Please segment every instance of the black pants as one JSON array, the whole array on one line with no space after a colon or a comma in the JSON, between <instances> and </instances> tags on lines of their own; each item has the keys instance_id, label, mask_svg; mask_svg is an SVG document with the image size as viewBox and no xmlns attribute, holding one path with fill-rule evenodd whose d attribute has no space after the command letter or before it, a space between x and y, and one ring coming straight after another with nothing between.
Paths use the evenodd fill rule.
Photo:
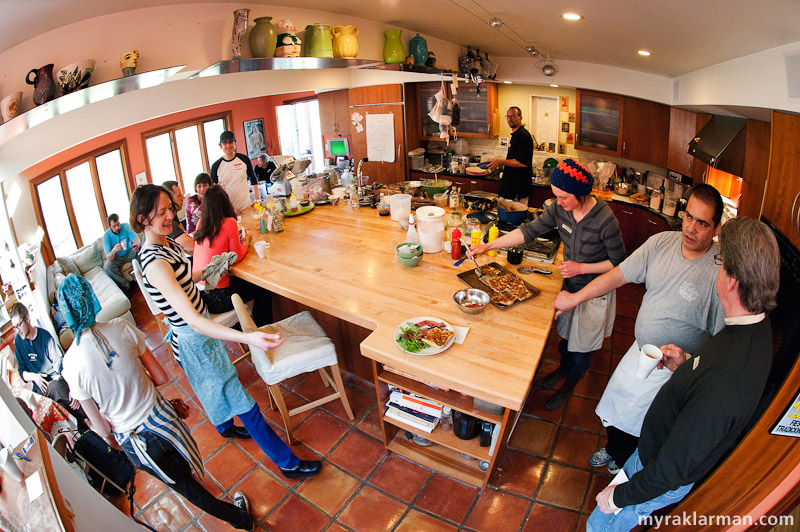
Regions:
<instances>
[{"instance_id":1,"label":"black pants","mask_svg":"<svg viewBox=\"0 0 800 532\"><path fill-rule=\"evenodd\" d=\"M561 355L561 361L560 366L566 376L567 381L575 383L581 380L585 375L590 365L593 352L584 353L567 351L568 341L562 338L559 344L559 351Z\"/></svg>"},{"instance_id":2,"label":"black pants","mask_svg":"<svg viewBox=\"0 0 800 532\"><path fill-rule=\"evenodd\" d=\"M252 526L252 518L245 510L241 509L230 503L217 499L212 495L198 482L193 478L191 466L181 454L166 440L152 433L145 433L148 453L163 472L175 482L167 485L197 507L216 518L227 522L235 528L249 530ZM153 470L139 463L138 459L123 447L131 460L137 467L158 479L159 478Z\"/></svg>"},{"instance_id":3,"label":"black pants","mask_svg":"<svg viewBox=\"0 0 800 532\"><path fill-rule=\"evenodd\" d=\"M203 297L210 313L219 314L233 310L231 296L235 293L239 295L244 302L253 301L253 320L258 327L272 323L272 309L271 292L259 286L234 276L229 275L230 285L227 287L214 289L203 293Z\"/></svg>"},{"instance_id":4,"label":"black pants","mask_svg":"<svg viewBox=\"0 0 800 532\"><path fill-rule=\"evenodd\" d=\"M608 437L608 441L606 445L606 451L620 468L621 468L636 449L638 445L639 438L623 431L615 427L608 425L606 429Z\"/></svg>"},{"instance_id":5,"label":"black pants","mask_svg":"<svg viewBox=\"0 0 800 532\"><path fill-rule=\"evenodd\" d=\"M81 406L74 410L70 405L69 390L67 383L60 377L48 382L46 391L43 395L51 399L63 407L76 418L78 424L78 428L81 433L85 432L88 428L86 421L86 416Z\"/></svg>"}]
</instances>

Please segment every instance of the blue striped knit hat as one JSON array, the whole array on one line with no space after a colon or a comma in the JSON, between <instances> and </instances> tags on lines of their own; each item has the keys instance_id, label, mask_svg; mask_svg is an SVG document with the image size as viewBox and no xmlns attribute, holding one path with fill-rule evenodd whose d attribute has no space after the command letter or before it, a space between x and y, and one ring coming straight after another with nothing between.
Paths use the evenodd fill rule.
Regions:
<instances>
[{"instance_id":1,"label":"blue striped knit hat","mask_svg":"<svg viewBox=\"0 0 800 532\"><path fill-rule=\"evenodd\" d=\"M566 159L558 163L550 176L550 184L566 192L579 197L587 196L592 193L593 177L590 172L584 165L573 159Z\"/></svg>"}]
</instances>

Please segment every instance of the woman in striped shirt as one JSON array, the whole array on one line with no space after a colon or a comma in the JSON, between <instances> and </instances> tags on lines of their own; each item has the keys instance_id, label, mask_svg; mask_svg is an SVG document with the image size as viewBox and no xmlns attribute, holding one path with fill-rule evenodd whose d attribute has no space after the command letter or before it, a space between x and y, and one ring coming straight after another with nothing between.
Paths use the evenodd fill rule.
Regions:
<instances>
[{"instance_id":1,"label":"woman in striped shirt","mask_svg":"<svg viewBox=\"0 0 800 532\"><path fill-rule=\"evenodd\" d=\"M194 282L200 279L202 271L192 272L191 265L181 247L169 238L173 215L170 198L165 189L156 185L143 185L136 189L131 199L131 225L135 232L144 232L145 241L140 253L145 288L168 319L176 358L184 370L195 394L200 401L209 419L224 437L252 438L288 479L316 474L321 466L320 461L301 461L266 423L258 405L241 384L221 340L251 344L263 350L275 348L284 341L279 335L257 331L246 333L232 329L209 319L206 307ZM233 424L233 417L239 417L245 428L238 427Z\"/></svg>"}]
</instances>

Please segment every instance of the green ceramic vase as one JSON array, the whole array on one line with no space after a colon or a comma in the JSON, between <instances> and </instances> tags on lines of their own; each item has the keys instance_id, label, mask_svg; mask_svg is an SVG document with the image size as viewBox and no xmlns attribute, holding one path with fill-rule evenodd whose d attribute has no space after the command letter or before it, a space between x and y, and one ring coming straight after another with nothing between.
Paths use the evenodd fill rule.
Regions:
<instances>
[{"instance_id":1,"label":"green ceramic vase","mask_svg":"<svg viewBox=\"0 0 800 532\"><path fill-rule=\"evenodd\" d=\"M386 64L397 63L404 63L406 55L405 49L401 40L402 30L400 29L393 29L389 30L385 30L384 35L386 40L383 51L384 60Z\"/></svg>"},{"instance_id":2,"label":"green ceramic vase","mask_svg":"<svg viewBox=\"0 0 800 532\"><path fill-rule=\"evenodd\" d=\"M249 38L250 49L254 58L273 58L277 41L277 31L275 27L271 22L271 17L259 17L254 19L255 25L251 30Z\"/></svg>"},{"instance_id":3,"label":"green ceramic vase","mask_svg":"<svg viewBox=\"0 0 800 532\"><path fill-rule=\"evenodd\" d=\"M428 52L426 40L417 33L415 37L410 40L409 45L409 53L413 56L415 65L424 66L427 58L427 52Z\"/></svg>"}]
</instances>

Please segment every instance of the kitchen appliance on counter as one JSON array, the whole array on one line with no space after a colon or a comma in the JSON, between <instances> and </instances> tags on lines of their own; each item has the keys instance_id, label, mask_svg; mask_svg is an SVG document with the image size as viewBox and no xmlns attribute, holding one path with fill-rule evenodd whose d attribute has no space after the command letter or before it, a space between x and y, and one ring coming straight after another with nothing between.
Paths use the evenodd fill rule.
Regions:
<instances>
[{"instance_id":1,"label":"kitchen appliance on counter","mask_svg":"<svg viewBox=\"0 0 800 532\"><path fill-rule=\"evenodd\" d=\"M466 169L469 164L469 156L465 155L452 155L450 159L450 168L451 172L461 175L463 175L466 173Z\"/></svg>"},{"instance_id":2,"label":"kitchen appliance on counter","mask_svg":"<svg viewBox=\"0 0 800 532\"><path fill-rule=\"evenodd\" d=\"M306 170L312 161L308 159L295 160L293 156L289 155L277 155L269 157L274 161L277 166L276 170L270 175L270 180L273 184L271 191L274 196L289 196L292 192L291 180L296 178L300 174Z\"/></svg>"},{"instance_id":3,"label":"kitchen appliance on counter","mask_svg":"<svg viewBox=\"0 0 800 532\"><path fill-rule=\"evenodd\" d=\"M523 254L524 258L546 263L553 264L555 260L561 241L557 230L555 229L547 233L524 245ZM497 222L496 224L499 230L499 236L509 233L519 226L505 222ZM490 226L495 224L491 224L486 228L483 240L488 242L488 231ZM506 254L506 249L499 249L498 254Z\"/></svg>"},{"instance_id":4,"label":"kitchen appliance on counter","mask_svg":"<svg viewBox=\"0 0 800 532\"><path fill-rule=\"evenodd\" d=\"M426 157L429 163L435 166L440 165L446 169L450 169L450 162L453 152L453 148L447 148L429 147L426 153Z\"/></svg>"}]
</instances>

